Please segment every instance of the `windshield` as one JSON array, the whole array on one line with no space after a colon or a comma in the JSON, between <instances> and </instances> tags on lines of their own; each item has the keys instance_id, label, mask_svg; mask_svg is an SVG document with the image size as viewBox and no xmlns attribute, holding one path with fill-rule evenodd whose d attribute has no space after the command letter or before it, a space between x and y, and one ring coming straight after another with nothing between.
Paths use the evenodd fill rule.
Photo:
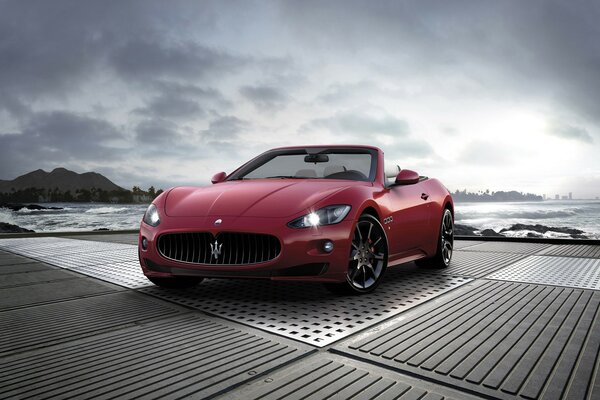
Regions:
<instances>
[{"instance_id":1,"label":"windshield","mask_svg":"<svg viewBox=\"0 0 600 400\"><path fill-rule=\"evenodd\" d=\"M276 151L265 153L265 155L245 165L229 177L228 180L243 179L275 179L279 178L298 179L339 179L365 181L372 181L375 175L375 155L368 150L354 149L333 149L321 151L317 154L313 153L309 154L306 150L301 150Z\"/></svg>"}]
</instances>

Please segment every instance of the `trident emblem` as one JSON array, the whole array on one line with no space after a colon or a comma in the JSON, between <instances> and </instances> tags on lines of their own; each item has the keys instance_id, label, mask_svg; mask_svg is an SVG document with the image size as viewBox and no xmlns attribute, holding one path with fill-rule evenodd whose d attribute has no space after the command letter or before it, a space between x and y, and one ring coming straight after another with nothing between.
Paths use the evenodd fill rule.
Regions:
<instances>
[{"instance_id":1,"label":"trident emblem","mask_svg":"<svg viewBox=\"0 0 600 400\"><path fill-rule=\"evenodd\" d=\"M220 245L216 239L214 245L212 244L210 244L211 251L211 255L214 256L214 257L216 261L221 254L222 243Z\"/></svg>"}]
</instances>

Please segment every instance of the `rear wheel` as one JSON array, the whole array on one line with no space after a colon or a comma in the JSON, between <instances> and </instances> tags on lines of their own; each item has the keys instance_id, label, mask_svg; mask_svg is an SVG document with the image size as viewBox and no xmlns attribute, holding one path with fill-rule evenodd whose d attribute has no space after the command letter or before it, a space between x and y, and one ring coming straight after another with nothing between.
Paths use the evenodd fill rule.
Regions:
<instances>
[{"instance_id":1,"label":"rear wheel","mask_svg":"<svg viewBox=\"0 0 600 400\"><path fill-rule=\"evenodd\" d=\"M365 214L360 217L355 228L351 245L345 282L338 284L327 284L326 286L335 293L360 294L368 293L374 290L380 283L387 267L388 255L387 239L383 228L378 220L371 215Z\"/></svg>"},{"instance_id":2,"label":"rear wheel","mask_svg":"<svg viewBox=\"0 0 600 400\"><path fill-rule=\"evenodd\" d=\"M201 282L204 279L200 277L156 277L146 276L150 281L156 285L165 288L174 288L178 289L183 288L189 288L195 286Z\"/></svg>"},{"instance_id":3,"label":"rear wheel","mask_svg":"<svg viewBox=\"0 0 600 400\"><path fill-rule=\"evenodd\" d=\"M451 211L445 208L442 218L437 246L437 252L433 257L426 259L418 260L417 265L425 267L441 269L449 267L453 252L454 230L453 217Z\"/></svg>"}]
</instances>

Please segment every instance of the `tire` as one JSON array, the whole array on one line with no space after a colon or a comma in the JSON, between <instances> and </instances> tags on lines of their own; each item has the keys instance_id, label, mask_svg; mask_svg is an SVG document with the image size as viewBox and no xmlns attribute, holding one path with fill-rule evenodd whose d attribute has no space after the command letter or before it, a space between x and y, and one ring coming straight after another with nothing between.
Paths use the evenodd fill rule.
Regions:
<instances>
[{"instance_id":1,"label":"tire","mask_svg":"<svg viewBox=\"0 0 600 400\"><path fill-rule=\"evenodd\" d=\"M450 264L453 252L454 230L454 223L452 214L449 209L444 209L441 221L437 244L437 249L436 253L433 257L425 259L417 260L417 265L428 268L441 269L447 268Z\"/></svg>"},{"instance_id":2,"label":"tire","mask_svg":"<svg viewBox=\"0 0 600 400\"><path fill-rule=\"evenodd\" d=\"M176 289L180 289L193 287L200 283L205 278L197 277L156 277L146 276L154 284L163 288Z\"/></svg>"},{"instance_id":3,"label":"tire","mask_svg":"<svg viewBox=\"0 0 600 400\"><path fill-rule=\"evenodd\" d=\"M337 284L326 284L326 287L331 291L337 294L364 294L369 293L376 289L381 282L387 267L388 257L388 250L387 239L384 229L379 221L374 217L364 213L359 219L355 226L350 249L348 265L345 282Z\"/></svg>"}]
</instances>

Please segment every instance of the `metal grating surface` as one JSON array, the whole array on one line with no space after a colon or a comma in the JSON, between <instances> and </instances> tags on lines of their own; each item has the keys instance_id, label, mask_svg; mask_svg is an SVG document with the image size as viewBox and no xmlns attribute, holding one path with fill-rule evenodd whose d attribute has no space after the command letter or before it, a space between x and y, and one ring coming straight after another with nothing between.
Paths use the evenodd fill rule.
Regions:
<instances>
[{"instance_id":1,"label":"metal grating surface","mask_svg":"<svg viewBox=\"0 0 600 400\"><path fill-rule=\"evenodd\" d=\"M0 266L0 275L7 275L15 273L32 272L52 270L54 268L50 266L33 260L28 260L31 262L27 263L4 265ZM4 280L4 277L0 278Z\"/></svg>"},{"instance_id":2,"label":"metal grating surface","mask_svg":"<svg viewBox=\"0 0 600 400\"><path fill-rule=\"evenodd\" d=\"M539 243L511 242L486 242L464 248L464 251L475 251L496 252L500 252L524 254L534 254L552 245L551 244Z\"/></svg>"},{"instance_id":3,"label":"metal grating surface","mask_svg":"<svg viewBox=\"0 0 600 400\"><path fill-rule=\"evenodd\" d=\"M186 397L207 398L244 383L259 375L298 359L310 351L308 347L283 340L279 342L203 318L185 316L73 342L62 346L4 359L0 368L0 398L65 398L90 399L123 398L181 398Z\"/></svg>"},{"instance_id":4,"label":"metal grating surface","mask_svg":"<svg viewBox=\"0 0 600 400\"><path fill-rule=\"evenodd\" d=\"M146 293L218 316L317 346L324 346L375 324L464 284L471 280L463 277L427 274L397 268L389 270L382 283L373 294L359 296L342 296L330 294L322 285L305 283L249 280L227 280L207 279L194 289L180 290L170 290L152 286L140 290Z\"/></svg>"},{"instance_id":5,"label":"metal grating surface","mask_svg":"<svg viewBox=\"0 0 600 400\"><path fill-rule=\"evenodd\" d=\"M454 243L454 248L455 250L459 250L468 247L483 243L486 243L482 241L461 240L455 240Z\"/></svg>"},{"instance_id":6,"label":"metal grating surface","mask_svg":"<svg viewBox=\"0 0 600 400\"><path fill-rule=\"evenodd\" d=\"M533 283L582 288L600 290L600 259L589 259L566 257L536 256L530 256L510 266L496 272L485 278L493 279Z\"/></svg>"},{"instance_id":7,"label":"metal grating surface","mask_svg":"<svg viewBox=\"0 0 600 400\"><path fill-rule=\"evenodd\" d=\"M80 277L78 275L57 269L48 269L41 271L24 272L8 274L4 276L0 279L0 288L5 288L17 286L21 286L38 284L46 282L51 282L69 279L76 279Z\"/></svg>"},{"instance_id":8,"label":"metal grating surface","mask_svg":"<svg viewBox=\"0 0 600 400\"><path fill-rule=\"evenodd\" d=\"M67 269L125 287L132 288L138 288L152 285L143 274L138 261L137 246L116 243L48 237L49 238L29 238L7 239L0 240L0 248L62 268Z\"/></svg>"},{"instance_id":9,"label":"metal grating surface","mask_svg":"<svg viewBox=\"0 0 600 400\"><path fill-rule=\"evenodd\" d=\"M399 374L353 360L330 354L320 354L312 357L300 366L294 365L275 372L266 379L262 379L247 386L226 394L222 399L311 399L315 400L328 399L400 399L405 400L412 399L439 400L455 398L463 400L478 399L463 392L458 392L451 389Z\"/></svg>"},{"instance_id":10,"label":"metal grating surface","mask_svg":"<svg viewBox=\"0 0 600 400\"><path fill-rule=\"evenodd\" d=\"M38 348L70 341L76 338L96 334L107 330L134 324L150 319L177 314L177 307L171 306L167 303L154 300L150 297L131 292L110 294L2 312L0 316L2 323L0 327L0 356L20 351L28 351Z\"/></svg>"},{"instance_id":11,"label":"metal grating surface","mask_svg":"<svg viewBox=\"0 0 600 400\"><path fill-rule=\"evenodd\" d=\"M0 296L0 310L60 301L77 298L87 297L124 290L123 288L98 281L82 277L72 279L21 286L11 287L2 289L2 296Z\"/></svg>"},{"instance_id":12,"label":"metal grating surface","mask_svg":"<svg viewBox=\"0 0 600 400\"><path fill-rule=\"evenodd\" d=\"M600 245L583 245L573 244L571 245L553 245L548 248L544 249L536 254L541 255L566 256L572 257L593 258L600 258Z\"/></svg>"},{"instance_id":13,"label":"metal grating surface","mask_svg":"<svg viewBox=\"0 0 600 400\"><path fill-rule=\"evenodd\" d=\"M600 344L599 292L568 288L487 281L476 281L430 306L409 313L400 320L379 331L374 330L338 346L335 351L361 358L396 369L419 375L494 398L512 399L516 397L532 399L546 398L581 399L600 398L600 377L596 373Z\"/></svg>"},{"instance_id":14,"label":"metal grating surface","mask_svg":"<svg viewBox=\"0 0 600 400\"><path fill-rule=\"evenodd\" d=\"M33 260L10 253L2 252L0 252L0 269L5 266L13 266L19 264L24 264L31 263L34 261Z\"/></svg>"},{"instance_id":15,"label":"metal grating surface","mask_svg":"<svg viewBox=\"0 0 600 400\"><path fill-rule=\"evenodd\" d=\"M476 277L482 277L524 258L526 255L511 253L475 252L459 251L455 251L452 256L450 266L444 269L436 270L438 273L462 275Z\"/></svg>"}]
</instances>

